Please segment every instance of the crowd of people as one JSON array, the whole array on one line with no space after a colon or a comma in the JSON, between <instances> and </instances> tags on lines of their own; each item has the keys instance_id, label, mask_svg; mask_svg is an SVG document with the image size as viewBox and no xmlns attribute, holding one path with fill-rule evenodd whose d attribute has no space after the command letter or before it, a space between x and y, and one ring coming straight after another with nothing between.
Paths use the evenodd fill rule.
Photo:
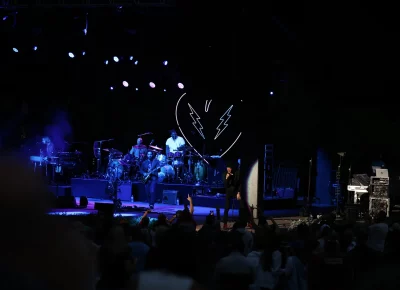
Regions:
<instances>
[{"instance_id":1,"label":"crowd of people","mask_svg":"<svg viewBox=\"0 0 400 290\"><path fill-rule=\"evenodd\" d=\"M253 220L251 232L241 221L235 223L231 229L223 230L223 224L212 215L207 216L201 229L197 232L194 218L195 206L188 197L189 205L170 219L161 213L155 223L151 223L147 211L137 226L116 223L112 215L97 215L93 225L84 225L78 218L52 217L46 214L47 198L43 187L33 174L21 167L2 162L0 168L3 172L0 184L4 194L0 209L3 236L0 240L1 258L1 283L4 289L133 289L137 290L172 289L213 289L217 290L234 289L268 290L343 289L394 289L400 286L396 274L399 266L400 224L387 225L385 212L360 224L337 224L335 215L326 215L314 222L301 224L292 233L279 228L272 218L259 217L257 224ZM24 182L17 180L22 175Z\"/></svg>"}]
</instances>

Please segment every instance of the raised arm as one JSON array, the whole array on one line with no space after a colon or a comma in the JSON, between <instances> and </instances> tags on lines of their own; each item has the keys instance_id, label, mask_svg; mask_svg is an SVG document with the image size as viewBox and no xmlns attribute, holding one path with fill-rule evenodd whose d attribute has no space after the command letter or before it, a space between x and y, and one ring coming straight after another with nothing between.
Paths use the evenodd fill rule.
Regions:
<instances>
[{"instance_id":1,"label":"raised arm","mask_svg":"<svg viewBox=\"0 0 400 290\"><path fill-rule=\"evenodd\" d=\"M148 210L146 211L145 211L139 222L139 224L141 224L144 218L148 216L147 215L152 211Z\"/></svg>"},{"instance_id":2,"label":"raised arm","mask_svg":"<svg viewBox=\"0 0 400 290\"><path fill-rule=\"evenodd\" d=\"M187 199L189 202L189 211L192 215L194 212L194 207L192 198L189 194Z\"/></svg>"}]
</instances>

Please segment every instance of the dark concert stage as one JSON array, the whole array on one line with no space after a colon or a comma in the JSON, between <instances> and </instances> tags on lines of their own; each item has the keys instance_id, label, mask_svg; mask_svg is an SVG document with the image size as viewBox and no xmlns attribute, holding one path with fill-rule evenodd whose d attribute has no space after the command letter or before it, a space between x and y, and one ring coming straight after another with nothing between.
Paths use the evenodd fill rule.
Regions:
<instances>
[{"instance_id":1,"label":"dark concert stage","mask_svg":"<svg viewBox=\"0 0 400 290\"><path fill-rule=\"evenodd\" d=\"M157 200L153 214L163 213L167 215L173 215L177 210L181 210L187 202L187 196L191 194L195 208L195 216L201 223L204 216L208 215L212 211L216 212L218 207L222 216L223 214L225 201L224 188L220 186L177 184L165 184L161 183L157 185ZM107 192L108 180L94 179L73 178L71 181L71 186L50 186L49 191L62 200L67 200L70 195L75 199L70 198L77 206L71 203L58 204L57 208L52 209L50 213L57 214L90 214L97 213L96 204L112 204L112 201ZM148 206L144 185L142 182L121 183L117 191L118 197L121 201L123 207L116 214L126 216L141 216ZM301 199L298 200L291 195L284 196L281 192L280 196L264 198L264 215L276 217L298 217L303 203ZM237 219L239 202L235 200L231 206L229 216L232 221ZM327 212L333 209L330 205L314 204L313 207L317 214ZM81 197L85 197L89 200L87 207L79 207ZM132 195L134 202L130 199ZM179 199L179 204L177 204L177 199Z\"/></svg>"}]
</instances>

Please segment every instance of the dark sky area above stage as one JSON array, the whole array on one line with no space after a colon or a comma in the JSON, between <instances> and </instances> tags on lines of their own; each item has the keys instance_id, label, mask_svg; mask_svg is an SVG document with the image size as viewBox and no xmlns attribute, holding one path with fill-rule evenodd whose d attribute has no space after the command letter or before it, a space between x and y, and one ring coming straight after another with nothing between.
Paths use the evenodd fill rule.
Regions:
<instances>
[{"instance_id":1,"label":"dark sky area above stage","mask_svg":"<svg viewBox=\"0 0 400 290\"><path fill-rule=\"evenodd\" d=\"M214 155L224 154L227 158L236 159L239 153L245 99L242 94L242 84L235 82L232 67L233 51L231 30L221 33L222 29L212 29L211 24L222 21L216 17L208 18L208 22L199 27L192 18L187 26L180 24L189 18L181 9L119 9L113 8L82 10L68 9L39 11L32 13L23 10L15 16L10 12L0 24L3 38L8 40L7 44L1 46L2 62L8 72L2 89L4 118L3 145L16 145L23 134L33 143L39 135L61 135L59 139L88 142L91 147L93 140L116 139L110 146L125 152L135 143L138 134L149 132L154 133L145 137L145 144L154 139L154 144L164 148L170 129L176 128L199 152Z\"/></svg>"},{"instance_id":2,"label":"dark sky area above stage","mask_svg":"<svg viewBox=\"0 0 400 290\"><path fill-rule=\"evenodd\" d=\"M190 135L196 136L193 143L202 142L197 130L190 122L190 104L200 118L207 140L215 139L219 118L233 104L232 118L225 132L218 139L229 144L238 131L246 131L245 141L250 149L252 143L273 143L288 153L312 151L320 145L334 151L363 152L393 150L385 144L399 144L396 134L399 124L392 71L388 76L386 65L396 46L383 28L391 19L369 18L380 10L365 6L362 14L348 3L347 9L315 6L309 7L300 2L292 3L294 9L288 9L283 2L275 1L268 11L252 5L244 7L233 1L213 3L211 10L205 1L195 5L190 1L179 1L175 8L112 8L47 10L33 13L19 11L16 18L12 11L3 11L1 26L2 39L8 39L7 43L0 46L2 69L7 72L0 89L3 95L2 118L8 121L4 135L13 134L19 138L22 124L29 137L43 134L44 125L53 123L60 110L68 121L74 141L90 141L94 139L115 138L131 144L138 134L150 131L157 134L155 143L161 146L166 141L168 129L177 128L175 113L176 102L185 91L187 95L180 114ZM208 113L204 108L206 100L213 100ZM150 81L156 85L153 90L149 85ZM178 88L178 83L184 84L183 89ZM114 56L118 57L119 63L114 62ZM117 144L125 149L126 144ZM315 13L319 9L325 13ZM71 52L74 58L67 56Z\"/></svg>"},{"instance_id":3,"label":"dark sky area above stage","mask_svg":"<svg viewBox=\"0 0 400 290\"><path fill-rule=\"evenodd\" d=\"M399 156L397 132L400 128L400 122L396 95L398 90L395 80L398 74L395 70L388 69L397 62L396 52L398 45L391 32L393 18L389 7L385 7L384 14L381 7L375 3L361 6L348 3L344 6L319 3L315 1L290 3L290 10L285 1L274 1L271 7L272 15L270 44L270 54L273 61L271 82L274 95L270 96L265 118L272 129L270 139L276 144L289 144L294 147L313 147L322 146L334 152L345 151L366 156L366 153L383 151Z\"/></svg>"}]
</instances>

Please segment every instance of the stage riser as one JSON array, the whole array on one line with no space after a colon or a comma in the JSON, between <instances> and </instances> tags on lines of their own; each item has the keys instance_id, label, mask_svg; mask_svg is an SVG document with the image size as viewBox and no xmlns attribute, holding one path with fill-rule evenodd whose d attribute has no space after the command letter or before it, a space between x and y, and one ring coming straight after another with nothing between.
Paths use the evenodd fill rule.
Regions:
<instances>
[{"instance_id":1,"label":"stage riser","mask_svg":"<svg viewBox=\"0 0 400 290\"><path fill-rule=\"evenodd\" d=\"M90 179L73 178L71 181L72 196L77 197L85 196L89 198L104 199L110 199L107 190L108 185L108 181L104 180L94 179ZM132 184L123 184L118 187L117 194L117 198L123 201L131 201L132 191Z\"/></svg>"},{"instance_id":2,"label":"stage riser","mask_svg":"<svg viewBox=\"0 0 400 290\"><path fill-rule=\"evenodd\" d=\"M174 190L178 191L178 197L181 204L186 204L188 195L193 195L193 201L196 206L215 208L224 208L225 204L225 197L205 196L197 196L201 193L205 193L205 190L201 187L189 185L173 184L157 184L156 189L156 202L161 203L163 196L163 190ZM85 196L89 198L104 199L111 199L107 193L108 182L106 180L73 178L71 181L72 195L76 197ZM144 183L137 182L130 184L123 184L119 186L118 193L118 198L122 201L130 201L131 193L136 201L146 202L147 198ZM277 199L264 201L264 209L296 208L296 205L294 199ZM68 195L68 190L60 189L64 187L59 187L59 196L63 196ZM223 193L223 189L212 189L212 191ZM239 207L239 202L235 200L235 207ZM51 191L55 193L53 188Z\"/></svg>"},{"instance_id":3,"label":"stage riser","mask_svg":"<svg viewBox=\"0 0 400 290\"><path fill-rule=\"evenodd\" d=\"M297 204L297 201L294 199L285 199L281 198L283 199L276 199L268 200L264 200L264 210L270 210L286 208L288 209L292 208L296 208Z\"/></svg>"},{"instance_id":4,"label":"stage riser","mask_svg":"<svg viewBox=\"0 0 400 290\"><path fill-rule=\"evenodd\" d=\"M109 195L107 193L108 180L107 182L106 180L94 179L72 178L71 181L72 194L76 197L85 196L89 198L104 199L109 199Z\"/></svg>"},{"instance_id":5,"label":"stage riser","mask_svg":"<svg viewBox=\"0 0 400 290\"><path fill-rule=\"evenodd\" d=\"M106 180L73 178L71 181L72 195L76 197L85 196L89 198L105 199L109 199L109 195L107 193L108 182ZM163 190L174 190L178 191L178 197L181 203L187 201L187 196L196 193L198 194L204 192L203 187L201 187L190 185L184 185L176 184L178 185L166 184L157 184L156 189L156 202L161 203L163 195ZM133 196L135 201L140 201L145 202L147 199L144 183L138 182L130 184L122 184L118 190L118 198L122 201L130 201L130 197L129 190ZM211 191L215 191L215 189L211 189ZM222 189L218 191L223 191Z\"/></svg>"}]
</instances>

